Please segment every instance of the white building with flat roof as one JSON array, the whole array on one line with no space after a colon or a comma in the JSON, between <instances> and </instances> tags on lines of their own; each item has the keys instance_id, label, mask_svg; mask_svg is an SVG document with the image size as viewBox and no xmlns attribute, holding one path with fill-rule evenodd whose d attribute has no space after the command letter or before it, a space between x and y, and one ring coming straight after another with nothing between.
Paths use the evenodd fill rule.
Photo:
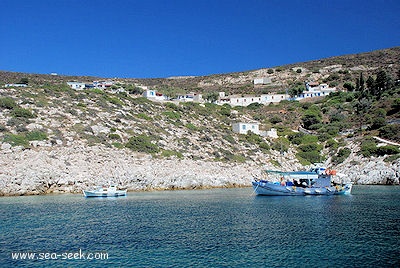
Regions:
<instances>
[{"instance_id":1,"label":"white building with flat roof","mask_svg":"<svg viewBox=\"0 0 400 268\"><path fill-rule=\"evenodd\" d=\"M85 89L85 83L79 82L67 82L68 86L69 86L73 89L77 90L81 90Z\"/></svg>"},{"instance_id":2,"label":"white building with flat roof","mask_svg":"<svg viewBox=\"0 0 400 268\"><path fill-rule=\"evenodd\" d=\"M258 78L254 79L254 85L263 85L270 84L272 82L271 78L267 77L261 77L263 78Z\"/></svg>"},{"instance_id":3,"label":"white building with flat roof","mask_svg":"<svg viewBox=\"0 0 400 268\"><path fill-rule=\"evenodd\" d=\"M232 128L233 132L241 134L248 134L248 131L250 131L256 134L260 135L259 124L258 122L237 122L232 124Z\"/></svg>"}]
</instances>

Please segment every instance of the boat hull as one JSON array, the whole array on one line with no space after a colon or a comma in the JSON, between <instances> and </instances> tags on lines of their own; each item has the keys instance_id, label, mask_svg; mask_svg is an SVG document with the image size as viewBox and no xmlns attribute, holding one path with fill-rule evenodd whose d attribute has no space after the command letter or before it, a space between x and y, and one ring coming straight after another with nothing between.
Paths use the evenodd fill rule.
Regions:
<instances>
[{"instance_id":1,"label":"boat hull","mask_svg":"<svg viewBox=\"0 0 400 268\"><path fill-rule=\"evenodd\" d=\"M276 196L289 196L304 195L304 188L293 186L283 186L269 182L264 182L258 181L260 182L252 182L254 190L254 191L257 195Z\"/></svg>"},{"instance_id":2,"label":"boat hull","mask_svg":"<svg viewBox=\"0 0 400 268\"><path fill-rule=\"evenodd\" d=\"M315 187L305 188L293 186L286 186L266 181L253 181L252 183L255 194L259 195L270 196L293 196L316 195L335 195L350 194L352 186L351 184L347 184L343 186L337 187L332 186L330 187Z\"/></svg>"},{"instance_id":3,"label":"boat hull","mask_svg":"<svg viewBox=\"0 0 400 268\"><path fill-rule=\"evenodd\" d=\"M98 191L87 191L83 190L83 193L85 197L111 197L126 196L126 190L119 190L114 192Z\"/></svg>"}]
</instances>

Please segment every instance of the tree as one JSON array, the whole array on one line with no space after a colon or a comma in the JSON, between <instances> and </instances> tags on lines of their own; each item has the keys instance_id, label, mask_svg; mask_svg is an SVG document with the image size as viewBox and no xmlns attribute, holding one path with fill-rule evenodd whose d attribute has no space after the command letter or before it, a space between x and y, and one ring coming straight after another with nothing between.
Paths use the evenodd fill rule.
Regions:
<instances>
[{"instance_id":1,"label":"tree","mask_svg":"<svg viewBox=\"0 0 400 268\"><path fill-rule=\"evenodd\" d=\"M311 125L317 124L322 122L322 116L318 106L314 105L313 105L306 111L305 111L304 115L302 118L304 128L309 129Z\"/></svg>"},{"instance_id":2,"label":"tree","mask_svg":"<svg viewBox=\"0 0 400 268\"><path fill-rule=\"evenodd\" d=\"M289 92L290 97L292 97L292 98L301 94L305 91L305 86L301 85L301 86L294 87L289 89L288 94Z\"/></svg>"},{"instance_id":3,"label":"tree","mask_svg":"<svg viewBox=\"0 0 400 268\"><path fill-rule=\"evenodd\" d=\"M371 76L369 76L366 82L367 88L370 92L373 92L375 87L375 81L373 77Z\"/></svg>"},{"instance_id":4,"label":"tree","mask_svg":"<svg viewBox=\"0 0 400 268\"><path fill-rule=\"evenodd\" d=\"M396 87L397 86L400 85L400 68L397 72L397 78L395 82Z\"/></svg>"},{"instance_id":5,"label":"tree","mask_svg":"<svg viewBox=\"0 0 400 268\"><path fill-rule=\"evenodd\" d=\"M219 96L217 92L209 92L211 93L207 93L204 98L211 103L215 103L218 99Z\"/></svg>"},{"instance_id":6,"label":"tree","mask_svg":"<svg viewBox=\"0 0 400 268\"><path fill-rule=\"evenodd\" d=\"M362 71L360 74L359 83L359 88L358 86L357 90L362 91L364 91L365 87L365 83Z\"/></svg>"},{"instance_id":7,"label":"tree","mask_svg":"<svg viewBox=\"0 0 400 268\"><path fill-rule=\"evenodd\" d=\"M349 91L354 91L355 87L352 83L348 82L344 83L343 87L348 91L351 92Z\"/></svg>"},{"instance_id":8,"label":"tree","mask_svg":"<svg viewBox=\"0 0 400 268\"><path fill-rule=\"evenodd\" d=\"M382 70L378 72L376 80L375 79L374 95L380 96L382 93L388 89L388 77L385 71Z\"/></svg>"},{"instance_id":9,"label":"tree","mask_svg":"<svg viewBox=\"0 0 400 268\"><path fill-rule=\"evenodd\" d=\"M360 82L358 78L356 78L356 84L355 88L358 92L360 89Z\"/></svg>"},{"instance_id":10,"label":"tree","mask_svg":"<svg viewBox=\"0 0 400 268\"><path fill-rule=\"evenodd\" d=\"M27 78L21 78L19 83L22 84L28 84L29 83L29 79Z\"/></svg>"},{"instance_id":11,"label":"tree","mask_svg":"<svg viewBox=\"0 0 400 268\"><path fill-rule=\"evenodd\" d=\"M355 112L359 119L360 129L361 134L362 132L362 128L365 118L365 116L368 112L372 104L370 100L368 98L364 97L362 99L361 97L355 105Z\"/></svg>"}]
</instances>

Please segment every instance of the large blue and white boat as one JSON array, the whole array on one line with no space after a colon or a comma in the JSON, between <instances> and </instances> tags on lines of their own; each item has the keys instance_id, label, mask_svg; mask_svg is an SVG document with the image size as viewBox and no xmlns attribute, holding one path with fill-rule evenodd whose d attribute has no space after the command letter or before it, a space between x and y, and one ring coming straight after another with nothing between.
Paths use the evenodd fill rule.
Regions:
<instances>
[{"instance_id":1,"label":"large blue and white boat","mask_svg":"<svg viewBox=\"0 0 400 268\"><path fill-rule=\"evenodd\" d=\"M254 180L252 183L254 191L257 195L276 196L282 196L327 195L334 195L351 194L352 183L337 183L333 182L333 178L336 174L336 170L330 170L320 166L316 166L307 171L301 171L285 172L273 170L266 170L268 175L275 175L275 179L262 180ZM277 175L280 179L276 179Z\"/></svg>"}]
</instances>

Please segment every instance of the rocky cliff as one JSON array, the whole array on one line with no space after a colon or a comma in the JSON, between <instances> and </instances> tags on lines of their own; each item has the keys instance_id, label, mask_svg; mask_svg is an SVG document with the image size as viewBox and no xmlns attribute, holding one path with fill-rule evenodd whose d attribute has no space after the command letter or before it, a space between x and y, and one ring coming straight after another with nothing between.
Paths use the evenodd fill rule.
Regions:
<instances>
[{"instance_id":1,"label":"rocky cliff","mask_svg":"<svg viewBox=\"0 0 400 268\"><path fill-rule=\"evenodd\" d=\"M39 148L24 150L19 148L0 150L0 195L6 196L13 195L32 195L52 193L79 193L90 186L107 184L111 181L130 191L168 190L183 189L196 189L218 187L249 187L253 178L264 178L263 169L277 169L267 159L265 165L250 161L243 163L224 163L200 160L180 159L176 158L168 159L155 158L148 154L136 153L126 149L116 149L103 146L86 146L75 144L69 147ZM382 159L376 158L366 159L354 154L338 167L338 172L348 175L343 178L356 184L399 184L400 172L400 160L392 164L385 163ZM283 163L282 170L300 170L305 168L298 163L293 154L289 152L285 156ZM282 157L276 152L271 155L271 160Z\"/></svg>"}]
</instances>

